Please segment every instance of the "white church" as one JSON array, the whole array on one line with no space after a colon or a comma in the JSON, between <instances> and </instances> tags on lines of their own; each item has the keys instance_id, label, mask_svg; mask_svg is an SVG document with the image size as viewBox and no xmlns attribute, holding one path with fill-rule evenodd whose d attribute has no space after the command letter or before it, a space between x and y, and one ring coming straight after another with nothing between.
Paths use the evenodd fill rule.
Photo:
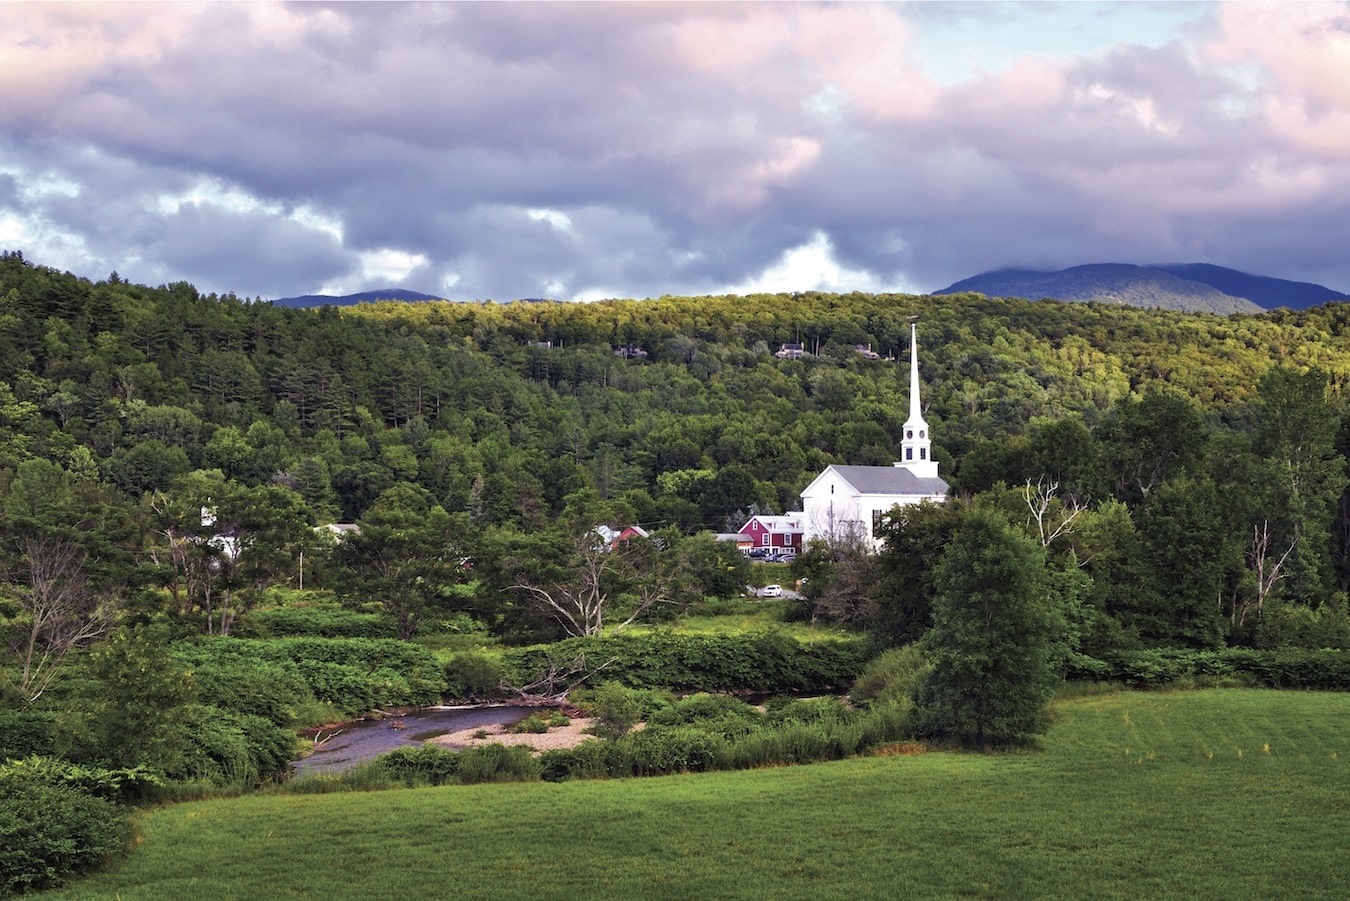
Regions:
<instances>
[{"instance_id":1,"label":"white church","mask_svg":"<svg viewBox=\"0 0 1350 901\"><path fill-rule=\"evenodd\" d=\"M803 505L804 541L819 538L829 540L850 539L863 541L874 550L879 548L878 528L884 515L894 507L921 503L926 500L940 503L945 500L950 486L938 476L938 462L933 459L930 433L921 411L916 326L911 323L909 416L904 425L900 460L889 466L831 465L815 478L801 494Z\"/></svg>"}]
</instances>

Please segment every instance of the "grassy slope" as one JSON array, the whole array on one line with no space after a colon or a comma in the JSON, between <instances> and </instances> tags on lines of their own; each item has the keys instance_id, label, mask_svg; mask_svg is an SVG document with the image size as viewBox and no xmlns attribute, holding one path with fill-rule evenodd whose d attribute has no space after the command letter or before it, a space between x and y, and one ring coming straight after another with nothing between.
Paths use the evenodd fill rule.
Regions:
<instances>
[{"instance_id":1,"label":"grassy slope","mask_svg":"<svg viewBox=\"0 0 1350 901\"><path fill-rule=\"evenodd\" d=\"M1189 693L1118 694L1065 701L1043 751L1017 754L929 754L873 758L807 767L630 781L460 787L354 795L262 796L172 806L148 812L139 821L140 844L127 862L58 896L138 899L467 897L499 898L938 897L1350 897L1350 856L1344 852L1350 821L1350 695L1215 689Z\"/></svg>"}]
</instances>

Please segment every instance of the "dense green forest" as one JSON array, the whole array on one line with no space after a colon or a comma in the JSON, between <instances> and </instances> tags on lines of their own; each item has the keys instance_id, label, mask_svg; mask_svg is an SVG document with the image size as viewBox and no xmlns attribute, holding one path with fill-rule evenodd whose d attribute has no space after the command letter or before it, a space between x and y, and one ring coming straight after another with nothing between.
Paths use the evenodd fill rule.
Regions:
<instances>
[{"instance_id":1,"label":"dense green forest","mask_svg":"<svg viewBox=\"0 0 1350 901\"><path fill-rule=\"evenodd\" d=\"M523 558L568 566L564 537L597 522L636 524L678 538L735 527L749 512L797 509L798 493L826 463L886 464L894 459L907 403L906 367L860 355L854 345L905 358L909 317L918 315L924 398L943 472L961 503L998 507L1041 540L1055 565L1087 580L1097 645L1341 642L1345 591L1350 585L1350 510L1345 459L1350 438L1344 387L1350 374L1350 305L1225 317L1105 306L950 296L796 294L519 304L383 303L344 309L292 309L199 293L185 282L151 289L117 277L95 283L6 254L0 261L0 480L9 582L22 587L37 577L23 562L36 527L72 538L88 555L86 579L124 597L168 592L176 613L220 632L269 583L332 585L339 567L316 547L302 570L295 564L317 526L343 520L426 525L423 552L453 545L474 576L453 572L454 592L394 602L406 637L426 604L447 604L499 631L547 638L557 627L509 588ZM924 626L922 590L892 598L908 564L884 554L867 585L816 584L813 613L907 638ZM174 552L206 506L230 521L213 527L254 550L237 558L250 567L213 587ZM952 528L913 513L910 534L891 541L922 561L921 533ZM779 360L772 352L789 340L813 352L801 360ZM798 567L822 576L837 552ZM369 546L365 562L366 590L379 592ZM636 360L614 354L630 344L647 352ZM411 576L385 572L386 586Z\"/></svg>"}]
</instances>

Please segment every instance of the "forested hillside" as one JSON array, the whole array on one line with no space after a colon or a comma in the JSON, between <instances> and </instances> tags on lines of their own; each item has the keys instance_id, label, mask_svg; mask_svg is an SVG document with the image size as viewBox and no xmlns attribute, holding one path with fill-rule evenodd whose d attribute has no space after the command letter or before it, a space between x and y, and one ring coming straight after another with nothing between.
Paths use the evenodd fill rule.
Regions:
<instances>
[{"instance_id":1,"label":"forested hillside","mask_svg":"<svg viewBox=\"0 0 1350 901\"><path fill-rule=\"evenodd\" d=\"M1052 485L1051 510L1081 508L1094 536L1047 546L1075 559L1094 580L1098 606L1149 639L1209 646L1224 641L1246 610L1278 595L1312 612L1334 603L1350 582L1344 387L1350 374L1350 305L1225 317L1115 307L954 296L797 294L520 304L388 303L347 308L294 309L200 294L185 282L151 289L112 277L95 283L7 254L0 261L0 487L10 536L59 494L73 509L103 511L98 534L147 580L178 590L163 543L169 509L190 510L236 491L240 503L276 507L283 491L308 525L363 519L394 488L444 512L465 553L489 573L494 550L549 532L584 497L595 518L687 534L731 528L751 510L795 510L800 489L827 463L884 464L893 461L907 407L906 367L860 355L854 345L905 358L909 317L918 316L924 398L943 474L963 496ZM1004 499L1015 521L1035 512L1031 497ZM812 352L800 360L777 359L773 352L790 340ZM647 354L634 360L614 354L629 344Z\"/></svg>"}]
</instances>

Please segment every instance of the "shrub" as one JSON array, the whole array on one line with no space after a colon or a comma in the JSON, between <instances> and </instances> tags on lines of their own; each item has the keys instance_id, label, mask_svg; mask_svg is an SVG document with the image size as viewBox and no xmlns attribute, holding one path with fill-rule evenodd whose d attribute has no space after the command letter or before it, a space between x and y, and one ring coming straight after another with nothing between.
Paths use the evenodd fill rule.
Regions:
<instances>
[{"instance_id":1,"label":"shrub","mask_svg":"<svg viewBox=\"0 0 1350 901\"><path fill-rule=\"evenodd\" d=\"M10 710L0 709L0 760L27 757L35 755L45 756L55 754L54 726L55 714L25 710Z\"/></svg>"},{"instance_id":2,"label":"shrub","mask_svg":"<svg viewBox=\"0 0 1350 901\"><path fill-rule=\"evenodd\" d=\"M490 700L502 697L504 684L511 681L508 669L500 657L474 652L457 653L444 666L445 692L451 698L468 701L475 700Z\"/></svg>"},{"instance_id":3,"label":"shrub","mask_svg":"<svg viewBox=\"0 0 1350 901\"><path fill-rule=\"evenodd\" d=\"M761 723L763 716L757 709L737 699L725 695L695 694L651 715L648 721L648 726L672 726L695 724L705 732L730 740L743 736L755 730Z\"/></svg>"},{"instance_id":4,"label":"shrub","mask_svg":"<svg viewBox=\"0 0 1350 901\"><path fill-rule=\"evenodd\" d=\"M464 784L515 781L531 781L539 779L540 766L529 748L522 746L507 746L497 743L469 749L459 752L459 764L458 781Z\"/></svg>"},{"instance_id":5,"label":"shrub","mask_svg":"<svg viewBox=\"0 0 1350 901\"><path fill-rule=\"evenodd\" d=\"M19 893L57 886L70 877L98 866L125 851L129 838L129 827L121 810L114 804L68 785L51 784L30 776L8 772L0 776L0 894Z\"/></svg>"},{"instance_id":6,"label":"shrub","mask_svg":"<svg viewBox=\"0 0 1350 901\"><path fill-rule=\"evenodd\" d=\"M384 706L426 706L439 702L446 684L441 666L434 654L426 648L391 639L347 639L299 638L242 640L232 638L206 638L174 651L177 659L193 662L198 668L251 666L260 663L272 664L301 677L316 700L332 703L343 715L356 715Z\"/></svg>"},{"instance_id":7,"label":"shrub","mask_svg":"<svg viewBox=\"0 0 1350 901\"><path fill-rule=\"evenodd\" d=\"M76 789L91 796L118 803L136 803L158 799L165 784L161 778L145 767L113 769L75 764L62 758L33 756L9 761L0 766L0 780L8 778L24 779Z\"/></svg>"},{"instance_id":8,"label":"shrub","mask_svg":"<svg viewBox=\"0 0 1350 901\"><path fill-rule=\"evenodd\" d=\"M213 707L261 717L280 726L294 727L299 709L317 699L297 667L289 662L253 661L200 666L192 672L199 702Z\"/></svg>"},{"instance_id":9,"label":"shrub","mask_svg":"<svg viewBox=\"0 0 1350 901\"><path fill-rule=\"evenodd\" d=\"M260 609L247 613L233 631L237 637L248 638L297 637L301 636L331 638L360 638L375 639L397 637L397 627L392 618L384 614L359 612L338 608L321 606L317 607L284 607Z\"/></svg>"},{"instance_id":10,"label":"shrub","mask_svg":"<svg viewBox=\"0 0 1350 901\"><path fill-rule=\"evenodd\" d=\"M296 750L296 734L262 717L197 705L181 725L189 737L182 767L168 775L183 781L202 781L221 786L253 787L288 771Z\"/></svg>"},{"instance_id":11,"label":"shrub","mask_svg":"<svg viewBox=\"0 0 1350 901\"><path fill-rule=\"evenodd\" d=\"M589 704L597 720L594 728L595 734L603 738L613 739L625 734L638 722L641 715L641 708L628 689L617 682L606 682L593 691Z\"/></svg>"},{"instance_id":12,"label":"shrub","mask_svg":"<svg viewBox=\"0 0 1350 901\"><path fill-rule=\"evenodd\" d=\"M676 727L650 727L634 733L624 739L628 756L627 767L630 775L644 776L728 769L733 759L728 743L723 739L695 727L680 726Z\"/></svg>"},{"instance_id":13,"label":"shrub","mask_svg":"<svg viewBox=\"0 0 1350 901\"><path fill-rule=\"evenodd\" d=\"M426 744L416 747L411 746L398 748L377 758L372 765L379 770L407 786L419 786L424 785L437 786L447 784L455 781L459 771L460 755L454 751L431 744Z\"/></svg>"},{"instance_id":14,"label":"shrub","mask_svg":"<svg viewBox=\"0 0 1350 901\"><path fill-rule=\"evenodd\" d=\"M571 748L553 749L544 752L539 758L540 776L543 780L555 782L570 779L585 779L606 778L617 774L611 771L612 745L606 742L588 741Z\"/></svg>"},{"instance_id":15,"label":"shrub","mask_svg":"<svg viewBox=\"0 0 1350 901\"><path fill-rule=\"evenodd\" d=\"M1104 679L1137 688L1155 688L1181 684L1255 684L1271 687L1341 691L1350 690L1350 650L1303 650L1299 649L1263 650L1233 648L1220 651L1201 651L1178 649L1161 649L1138 651L1119 651L1092 662L1093 667L1084 666L1085 657L1072 661L1067 677L1077 679Z\"/></svg>"},{"instance_id":16,"label":"shrub","mask_svg":"<svg viewBox=\"0 0 1350 901\"><path fill-rule=\"evenodd\" d=\"M855 702L871 705L878 704L899 704L903 707L912 706L915 692L931 668L918 646L911 644L886 651L869 663L852 687L850 694Z\"/></svg>"},{"instance_id":17,"label":"shrub","mask_svg":"<svg viewBox=\"0 0 1350 901\"><path fill-rule=\"evenodd\" d=\"M550 729L550 724L545 718L535 714L530 714L518 722L514 728L514 732L519 733L542 734L546 733Z\"/></svg>"}]
</instances>

